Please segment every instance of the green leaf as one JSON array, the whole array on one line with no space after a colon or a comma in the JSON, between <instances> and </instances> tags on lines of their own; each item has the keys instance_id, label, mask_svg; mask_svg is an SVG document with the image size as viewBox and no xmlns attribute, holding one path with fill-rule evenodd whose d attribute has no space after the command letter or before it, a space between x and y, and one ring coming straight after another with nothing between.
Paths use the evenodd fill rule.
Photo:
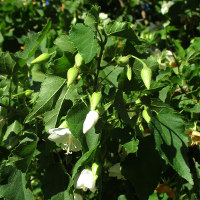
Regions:
<instances>
[{"instance_id":1,"label":"green leaf","mask_svg":"<svg viewBox=\"0 0 200 200\"><path fill-rule=\"evenodd\" d=\"M11 125L9 125L3 138L3 142L4 141L7 139L11 132L13 132L17 135L19 135L22 131L23 127L21 123L19 121L15 120Z\"/></svg>"},{"instance_id":2,"label":"green leaf","mask_svg":"<svg viewBox=\"0 0 200 200\"><path fill-rule=\"evenodd\" d=\"M190 112L193 113L200 113L200 105L198 104L192 105L191 104L187 105L184 109L184 111Z\"/></svg>"},{"instance_id":3,"label":"green leaf","mask_svg":"<svg viewBox=\"0 0 200 200\"><path fill-rule=\"evenodd\" d=\"M83 152L86 152L87 150L92 148L97 144L99 135L95 134L94 128L92 128L89 132L84 135L83 132L83 124L87 114L89 112L89 108L85 106L85 104L81 103L83 104L77 104L74 106L72 108L68 113L67 116L67 123L71 132L72 132L72 135L78 139L81 143L82 144Z\"/></svg>"},{"instance_id":4,"label":"green leaf","mask_svg":"<svg viewBox=\"0 0 200 200\"><path fill-rule=\"evenodd\" d=\"M124 175L126 179L128 179L132 184L133 185L137 195L140 200L144 200L148 199L149 195L153 192L159 182L160 178L162 172L163 162L158 153L155 149L154 139L150 136L143 138L140 142L137 154L130 154L126 157L125 161L121 163L122 169L122 175Z\"/></svg>"},{"instance_id":5,"label":"green leaf","mask_svg":"<svg viewBox=\"0 0 200 200\"><path fill-rule=\"evenodd\" d=\"M29 166L31 162L33 155L37 146L37 139L36 135L31 134L27 134L23 136L26 137L23 139L15 149L11 151L11 155L9 157L9 162L13 164L11 165L14 165L23 172L25 172Z\"/></svg>"},{"instance_id":6,"label":"green leaf","mask_svg":"<svg viewBox=\"0 0 200 200\"><path fill-rule=\"evenodd\" d=\"M42 84L39 96L32 110L25 119L25 123L27 123L32 120L35 116L42 114L51 109L53 102L53 97L55 97L58 91L59 91L66 81L67 80L60 77L51 75L48 75Z\"/></svg>"},{"instance_id":7,"label":"green leaf","mask_svg":"<svg viewBox=\"0 0 200 200\"><path fill-rule=\"evenodd\" d=\"M56 45L63 51L69 52L73 54L76 50L72 41L70 41L70 39L68 35L61 35L55 40L54 44Z\"/></svg>"},{"instance_id":8,"label":"green leaf","mask_svg":"<svg viewBox=\"0 0 200 200\"><path fill-rule=\"evenodd\" d=\"M99 22L99 15L100 7L98 6L92 6L91 10L87 13L87 15L84 20L85 25L89 26L90 27L94 30L96 30Z\"/></svg>"},{"instance_id":9,"label":"green leaf","mask_svg":"<svg viewBox=\"0 0 200 200\"><path fill-rule=\"evenodd\" d=\"M44 28L43 29L40 34L34 34L29 36L26 41L24 47L24 51L22 52L17 52L15 55L20 58L19 63L20 67L23 67L27 62L33 55L38 48L40 44L44 38L51 27L51 21L48 21Z\"/></svg>"},{"instance_id":10,"label":"green leaf","mask_svg":"<svg viewBox=\"0 0 200 200\"><path fill-rule=\"evenodd\" d=\"M165 87L159 91L159 98L162 102L166 102L165 101L167 97L168 91L169 93L170 86L167 86Z\"/></svg>"},{"instance_id":11,"label":"green leaf","mask_svg":"<svg viewBox=\"0 0 200 200\"><path fill-rule=\"evenodd\" d=\"M27 189L26 186L26 180L25 178L26 174L17 169L10 165L6 165L5 163L1 166L0 173L0 197L6 198L6 200L33 200L35 199L33 195L30 191L30 189Z\"/></svg>"},{"instance_id":12,"label":"green leaf","mask_svg":"<svg viewBox=\"0 0 200 200\"><path fill-rule=\"evenodd\" d=\"M160 154L163 159L173 167L174 171L175 169L179 175L185 179L191 184L193 184L193 180L191 175L188 160L187 136L184 133L184 121L172 110L174 109L167 108L163 108L158 112L156 117L153 117L151 122L152 124L151 129L155 138L156 146L156 147Z\"/></svg>"},{"instance_id":13,"label":"green leaf","mask_svg":"<svg viewBox=\"0 0 200 200\"><path fill-rule=\"evenodd\" d=\"M77 89L76 87L72 85L71 87L67 88L67 86L64 86L60 95L60 96L57 101L54 109L50 111L47 111L44 115L45 128L47 132L50 128L55 128L59 117L60 112L63 106L64 100L71 100L73 102L77 96Z\"/></svg>"},{"instance_id":14,"label":"green leaf","mask_svg":"<svg viewBox=\"0 0 200 200\"><path fill-rule=\"evenodd\" d=\"M98 51L99 47L95 34L90 27L88 27L82 24L77 24L73 26L72 27L69 34L70 38L70 39L74 44L74 45L82 56L86 64L90 62L96 55Z\"/></svg>"},{"instance_id":15,"label":"green leaf","mask_svg":"<svg viewBox=\"0 0 200 200\"><path fill-rule=\"evenodd\" d=\"M117 78L118 80L118 75L120 74L123 69L123 67L119 67L119 65L116 69L115 66L109 66L105 68L101 71L100 70L99 78L106 79L103 82L103 83L108 81L108 82L112 83L115 87L118 87L118 83Z\"/></svg>"},{"instance_id":16,"label":"green leaf","mask_svg":"<svg viewBox=\"0 0 200 200\"><path fill-rule=\"evenodd\" d=\"M139 41L136 35L133 30L130 26L131 26L131 23L127 22L112 21L105 25L105 31L108 36L111 35L115 36L122 37L131 41L137 42L138 43Z\"/></svg>"},{"instance_id":17,"label":"green leaf","mask_svg":"<svg viewBox=\"0 0 200 200\"><path fill-rule=\"evenodd\" d=\"M53 69L54 74L62 77L65 78L67 77L67 70L72 66L73 66L74 63L71 60L67 55L64 55L60 58L56 59L51 67L51 69Z\"/></svg>"},{"instance_id":18,"label":"green leaf","mask_svg":"<svg viewBox=\"0 0 200 200\"><path fill-rule=\"evenodd\" d=\"M12 74L14 70L16 63L11 56L9 52L5 52L7 53L2 53L0 57L0 64L1 68L0 69L0 73L5 74Z\"/></svg>"},{"instance_id":19,"label":"green leaf","mask_svg":"<svg viewBox=\"0 0 200 200\"><path fill-rule=\"evenodd\" d=\"M128 153L126 154L133 153L137 152L138 148L139 141L137 138L135 141L134 137L131 141L126 143L122 145L125 149L125 151Z\"/></svg>"}]
</instances>

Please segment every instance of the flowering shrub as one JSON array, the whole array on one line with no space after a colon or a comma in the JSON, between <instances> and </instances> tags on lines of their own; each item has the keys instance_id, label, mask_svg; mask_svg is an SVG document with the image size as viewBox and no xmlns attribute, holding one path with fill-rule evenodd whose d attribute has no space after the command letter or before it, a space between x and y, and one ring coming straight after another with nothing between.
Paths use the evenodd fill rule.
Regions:
<instances>
[{"instance_id":1,"label":"flowering shrub","mask_svg":"<svg viewBox=\"0 0 200 200\"><path fill-rule=\"evenodd\" d=\"M0 2L1 8L4 14L0 13L1 22L0 43L0 192L0 198L8 200L28 200L37 199L46 200L117 199L162 200L171 198L180 200L199 199L200 128L199 119L200 108L199 97L199 71L200 42L199 33L200 29L199 8L198 3L193 0L157 1L103 1L96 1L96 5L90 5L88 1L73 0L75 1L59 1L13 1L9 0Z\"/></svg>"}]
</instances>

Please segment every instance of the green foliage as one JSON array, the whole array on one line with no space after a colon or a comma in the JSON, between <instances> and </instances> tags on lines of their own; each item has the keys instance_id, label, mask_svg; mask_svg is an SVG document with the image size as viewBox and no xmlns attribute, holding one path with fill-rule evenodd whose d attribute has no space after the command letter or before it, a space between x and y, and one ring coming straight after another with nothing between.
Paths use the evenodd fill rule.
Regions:
<instances>
[{"instance_id":1,"label":"green foliage","mask_svg":"<svg viewBox=\"0 0 200 200\"><path fill-rule=\"evenodd\" d=\"M84 1L76 0L72 1L56 0L38 1L28 0L20 1L8 0L0 2L1 11L0 16L0 198L8 200L27 200L35 199L54 200L75 199L75 195L81 195L83 199L124 199L159 200L175 199L186 200L200 198L200 172L199 168L200 140L200 126L199 122L200 104L200 77L200 60L200 23L199 2L194 0L156 1L139 1L135 0L127 1ZM97 123L87 132L83 134L83 124L91 109L97 115ZM77 189L76 183L82 170L91 169L94 163L98 166L98 170L81 181L84 189ZM54 132L56 127L56 138L60 143L48 140L50 133ZM96 120L95 115L88 123ZM89 187L93 184L93 190Z\"/></svg>"}]
</instances>

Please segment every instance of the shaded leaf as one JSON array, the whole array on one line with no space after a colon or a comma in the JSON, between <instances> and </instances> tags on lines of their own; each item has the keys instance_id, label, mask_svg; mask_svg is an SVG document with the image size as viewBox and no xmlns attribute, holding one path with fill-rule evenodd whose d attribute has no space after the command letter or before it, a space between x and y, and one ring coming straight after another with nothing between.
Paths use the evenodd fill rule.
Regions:
<instances>
[{"instance_id":1,"label":"shaded leaf","mask_svg":"<svg viewBox=\"0 0 200 200\"><path fill-rule=\"evenodd\" d=\"M130 154L126 157L125 161L121 163L122 169L122 175L131 182L135 189L137 195L140 200L144 200L148 199L149 195L153 192L157 185L160 179L161 174L162 172L163 162L158 153L155 149L154 139L150 136L147 137L143 138L144 139L140 141L139 147L137 152L137 156L134 154Z\"/></svg>"},{"instance_id":2,"label":"shaded leaf","mask_svg":"<svg viewBox=\"0 0 200 200\"><path fill-rule=\"evenodd\" d=\"M27 123L33 119L36 116L40 114L42 114L48 110L51 109L53 102L53 98L56 94L59 91L66 81L67 80L60 77L51 75L48 75L42 84L40 91L39 96L32 110L25 119L25 123Z\"/></svg>"},{"instance_id":3,"label":"shaded leaf","mask_svg":"<svg viewBox=\"0 0 200 200\"><path fill-rule=\"evenodd\" d=\"M47 111L44 115L45 128L47 132L50 128L55 128L59 117L60 112L62 108L65 99L66 100L71 100L73 102L78 95L77 96L77 91L76 87L72 85L71 87L67 88L67 86L64 86L60 95L57 101L54 109L50 111Z\"/></svg>"},{"instance_id":4,"label":"shaded leaf","mask_svg":"<svg viewBox=\"0 0 200 200\"><path fill-rule=\"evenodd\" d=\"M152 124L151 128L154 136L155 137L156 147L164 160L171 165L176 172L182 177L187 180L190 184L193 184L193 180L191 175L188 161L188 157L187 138L184 132L185 131L184 127L184 123L180 116L175 113L172 109L168 108L162 108L157 114L157 116L152 118Z\"/></svg>"},{"instance_id":5,"label":"shaded leaf","mask_svg":"<svg viewBox=\"0 0 200 200\"><path fill-rule=\"evenodd\" d=\"M35 199L33 195L30 191L30 189L27 189L26 186L26 180L25 178L26 174L17 169L10 165L6 165L5 163L1 166L0 173L0 196L5 198L8 200L33 200Z\"/></svg>"}]
</instances>

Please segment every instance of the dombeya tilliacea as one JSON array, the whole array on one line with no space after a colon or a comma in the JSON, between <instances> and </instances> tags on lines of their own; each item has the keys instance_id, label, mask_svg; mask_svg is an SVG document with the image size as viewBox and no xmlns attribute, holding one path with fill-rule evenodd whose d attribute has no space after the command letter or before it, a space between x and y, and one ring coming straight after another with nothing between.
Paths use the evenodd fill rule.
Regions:
<instances>
[{"instance_id":1,"label":"dombeya tilliacea","mask_svg":"<svg viewBox=\"0 0 200 200\"><path fill-rule=\"evenodd\" d=\"M102 96L101 93L102 92L94 92L91 97L90 100L90 107L91 105L90 110L95 110L100 101Z\"/></svg>"},{"instance_id":2,"label":"dombeya tilliacea","mask_svg":"<svg viewBox=\"0 0 200 200\"><path fill-rule=\"evenodd\" d=\"M78 75L78 69L77 71L76 67L72 67L68 70L67 75L67 87L69 87L71 85Z\"/></svg>"},{"instance_id":3,"label":"dombeya tilliacea","mask_svg":"<svg viewBox=\"0 0 200 200\"><path fill-rule=\"evenodd\" d=\"M80 53L77 53L75 56L75 66L80 67L83 63L83 58Z\"/></svg>"},{"instance_id":4,"label":"dombeya tilliacea","mask_svg":"<svg viewBox=\"0 0 200 200\"><path fill-rule=\"evenodd\" d=\"M99 118L99 116L98 112L94 111L89 111L89 113L87 115L83 124L83 132L84 134L88 132L90 129L94 127L97 122Z\"/></svg>"},{"instance_id":5,"label":"dombeya tilliacea","mask_svg":"<svg viewBox=\"0 0 200 200\"><path fill-rule=\"evenodd\" d=\"M41 55L34 59L31 63L32 64L39 64L47 62L50 58L50 54L46 53L42 53Z\"/></svg>"},{"instance_id":6,"label":"dombeya tilliacea","mask_svg":"<svg viewBox=\"0 0 200 200\"><path fill-rule=\"evenodd\" d=\"M143 81L145 86L146 86L147 89L151 89L150 88L151 81L152 73L151 69L146 66L145 65L141 71L141 77Z\"/></svg>"}]
</instances>

